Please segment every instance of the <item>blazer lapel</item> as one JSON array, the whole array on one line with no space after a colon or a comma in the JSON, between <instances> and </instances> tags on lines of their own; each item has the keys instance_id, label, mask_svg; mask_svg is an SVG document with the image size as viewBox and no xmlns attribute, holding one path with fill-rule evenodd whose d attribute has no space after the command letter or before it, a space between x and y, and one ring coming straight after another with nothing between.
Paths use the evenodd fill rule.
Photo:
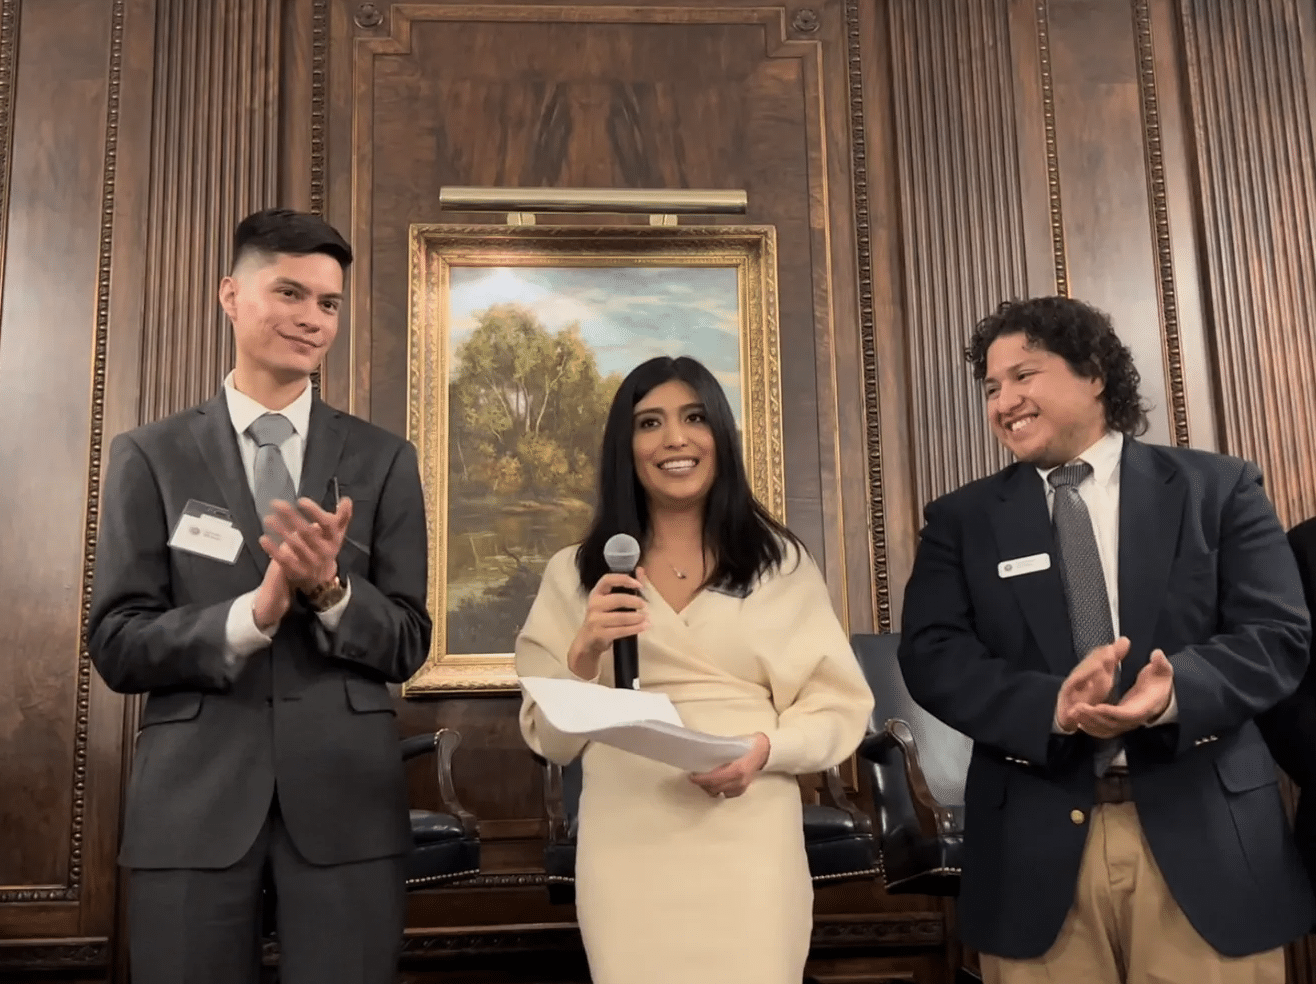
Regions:
<instances>
[{"instance_id":1,"label":"blazer lapel","mask_svg":"<svg viewBox=\"0 0 1316 984\"><path fill-rule=\"evenodd\" d=\"M345 440L339 412L317 398L312 404L298 497L307 497L331 511L337 506L332 497L328 495L330 482L338 466Z\"/></svg>"},{"instance_id":2,"label":"blazer lapel","mask_svg":"<svg viewBox=\"0 0 1316 984\"><path fill-rule=\"evenodd\" d=\"M1119 567L1118 576L1120 633L1130 639L1130 651L1121 669L1120 690L1130 687L1141 669L1148 662L1157 618L1164 604L1169 576L1182 522L1187 483L1181 473L1146 445L1128 438L1122 455L1119 497Z\"/></svg>"},{"instance_id":3,"label":"blazer lapel","mask_svg":"<svg viewBox=\"0 0 1316 984\"><path fill-rule=\"evenodd\" d=\"M263 576L269 560L259 541L263 531L263 523L257 514L222 389L219 394L198 408L191 429L202 458L222 492L225 506L241 532L249 555Z\"/></svg>"},{"instance_id":4,"label":"blazer lapel","mask_svg":"<svg viewBox=\"0 0 1316 984\"><path fill-rule=\"evenodd\" d=\"M1048 569L1007 579L1049 667L1058 673L1066 676L1076 663L1067 604L1042 480L1031 466L1017 465L1010 475L1003 477L999 491L1000 500L990 514L999 552L998 559L1004 561L1044 554L1050 557L1051 565Z\"/></svg>"}]
</instances>

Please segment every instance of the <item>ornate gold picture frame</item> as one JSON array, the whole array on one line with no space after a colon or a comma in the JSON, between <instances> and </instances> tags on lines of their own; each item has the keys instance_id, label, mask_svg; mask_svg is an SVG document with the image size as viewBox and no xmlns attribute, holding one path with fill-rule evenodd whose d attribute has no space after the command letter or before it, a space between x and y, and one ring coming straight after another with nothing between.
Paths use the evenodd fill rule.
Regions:
<instances>
[{"instance_id":1,"label":"ornate gold picture frame","mask_svg":"<svg viewBox=\"0 0 1316 984\"><path fill-rule=\"evenodd\" d=\"M758 226L472 226L420 224L410 228L408 437L417 448L425 491L429 534L429 606L435 626L429 660L404 688L405 695L506 693L517 689L511 647L547 561L555 551L579 540L591 519L595 496L593 472L608 406L622 376L654 355L689 355L702 361L722 382L739 424L749 479L756 496L778 519L785 520L774 230Z\"/></svg>"}]
</instances>

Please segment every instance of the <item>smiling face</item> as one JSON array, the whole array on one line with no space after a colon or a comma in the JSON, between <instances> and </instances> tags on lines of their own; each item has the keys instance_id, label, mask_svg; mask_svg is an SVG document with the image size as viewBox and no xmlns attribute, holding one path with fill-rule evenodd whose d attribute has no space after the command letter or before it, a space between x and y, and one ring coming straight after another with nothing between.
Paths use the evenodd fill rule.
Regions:
<instances>
[{"instance_id":1,"label":"smiling face","mask_svg":"<svg viewBox=\"0 0 1316 984\"><path fill-rule=\"evenodd\" d=\"M691 387L678 379L653 387L634 407L632 446L637 477L648 495L651 505L659 507L681 508L704 502L716 476L716 450L714 436L708 424L704 405Z\"/></svg>"},{"instance_id":2,"label":"smiling face","mask_svg":"<svg viewBox=\"0 0 1316 984\"><path fill-rule=\"evenodd\" d=\"M255 254L243 260L220 285L220 301L234 328L237 369L240 374L261 373L282 384L309 376L318 367L337 334L344 275L338 260L322 252L305 255L283 254Z\"/></svg>"},{"instance_id":3,"label":"smiling face","mask_svg":"<svg viewBox=\"0 0 1316 984\"><path fill-rule=\"evenodd\" d=\"M1104 403L1101 398L1104 387L1101 378L1086 378L1074 372L1066 359L1038 345L1030 345L1022 331L999 336L988 348L984 386L988 422L996 437L1018 460L1043 468L1054 467L1071 461L1102 437L1107 428Z\"/></svg>"}]
</instances>

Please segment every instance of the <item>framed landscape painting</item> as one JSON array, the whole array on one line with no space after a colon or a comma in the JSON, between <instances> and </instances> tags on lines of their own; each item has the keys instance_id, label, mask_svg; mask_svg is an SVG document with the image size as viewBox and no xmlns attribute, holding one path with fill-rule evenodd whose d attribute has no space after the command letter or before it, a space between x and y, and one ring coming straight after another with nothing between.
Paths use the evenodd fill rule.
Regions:
<instances>
[{"instance_id":1,"label":"framed landscape painting","mask_svg":"<svg viewBox=\"0 0 1316 984\"><path fill-rule=\"evenodd\" d=\"M785 521L774 233L770 227L412 225L410 247L408 436L418 450L429 525L429 606L435 627L430 658L406 686L406 695L505 692L517 689L511 654L548 560L558 551L583 539L596 502L596 462L609 405L623 377L651 357L689 355L704 363L723 386L737 420L752 489L769 511Z\"/></svg>"}]
</instances>

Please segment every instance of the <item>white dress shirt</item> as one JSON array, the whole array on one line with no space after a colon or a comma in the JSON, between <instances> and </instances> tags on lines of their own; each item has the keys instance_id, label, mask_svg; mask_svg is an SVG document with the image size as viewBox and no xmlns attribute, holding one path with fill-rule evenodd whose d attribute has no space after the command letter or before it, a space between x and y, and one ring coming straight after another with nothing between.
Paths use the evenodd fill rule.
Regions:
<instances>
[{"instance_id":1,"label":"white dress shirt","mask_svg":"<svg viewBox=\"0 0 1316 984\"><path fill-rule=\"evenodd\" d=\"M1124 438L1118 432L1110 431L1070 463L1086 462L1093 471L1078 484L1077 490L1089 513L1105 582L1115 639L1120 636L1118 575L1119 567L1119 508L1121 461ZM1172 689L1169 706L1161 716L1149 722L1148 726L1171 723L1177 718L1177 703ZM1055 491L1047 479L1054 468L1037 468L1043 480L1049 512L1053 512ZM1125 753L1121 749L1111 765L1122 767L1126 765ZM1058 733L1065 733L1056 721L1053 730ZM1088 654L1078 653L1080 660ZM1127 679L1126 688L1134 682Z\"/></svg>"},{"instance_id":2,"label":"white dress shirt","mask_svg":"<svg viewBox=\"0 0 1316 984\"><path fill-rule=\"evenodd\" d=\"M223 382L229 416L235 432L248 486L254 497L255 491L255 466L258 444L246 430L257 418L272 411L236 389L231 371ZM226 657L230 663L243 659L271 643L273 637L261 631L254 621L253 603L257 591L253 590L236 599L230 609L226 623ZM312 400L312 391L309 382L302 393L290 404L278 412L292 423L293 432L280 446L280 451L294 486L299 489ZM350 582L342 599L328 610L317 614L329 632L336 630L350 597Z\"/></svg>"}]
</instances>

